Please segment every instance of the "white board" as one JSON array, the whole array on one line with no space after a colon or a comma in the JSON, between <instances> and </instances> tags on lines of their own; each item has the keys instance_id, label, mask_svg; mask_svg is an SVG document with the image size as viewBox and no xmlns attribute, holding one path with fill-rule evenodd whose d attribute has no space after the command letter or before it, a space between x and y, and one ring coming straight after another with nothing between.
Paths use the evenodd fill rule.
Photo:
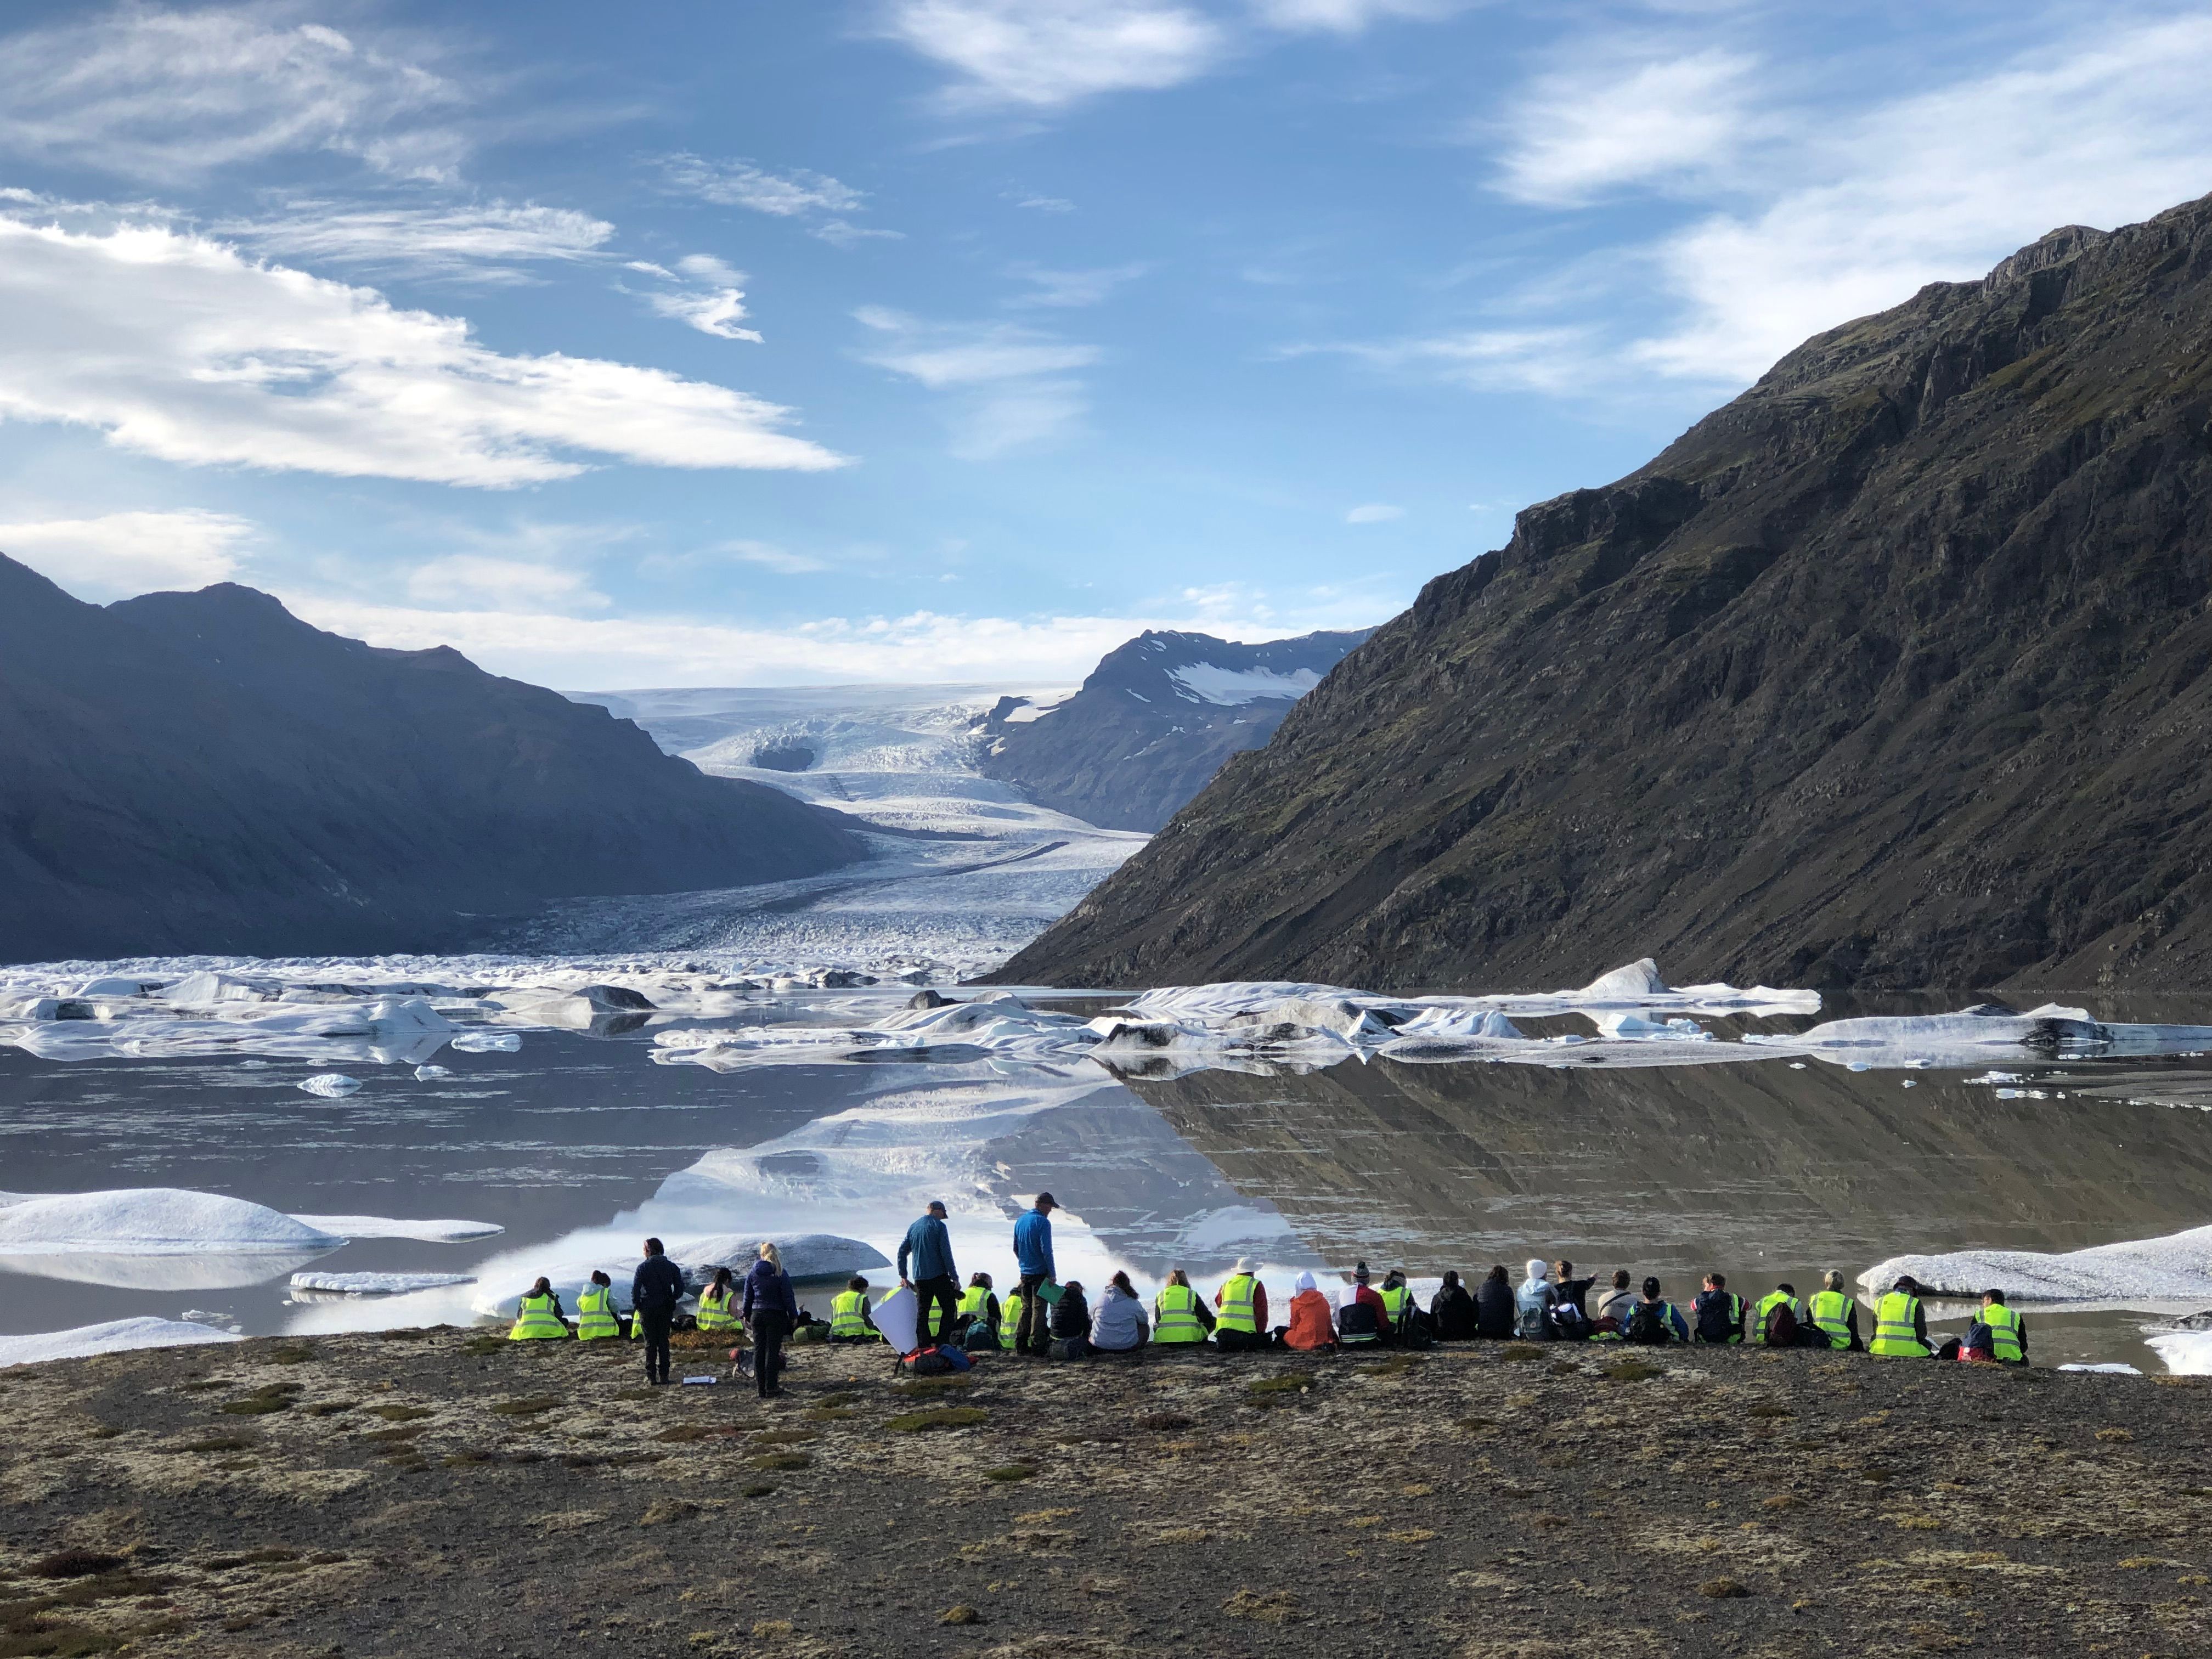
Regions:
<instances>
[{"instance_id":1,"label":"white board","mask_svg":"<svg viewBox=\"0 0 2212 1659\"><path fill-rule=\"evenodd\" d=\"M918 1320L918 1299L912 1291L902 1286L872 1304L872 1313L877 1329L890 1345L893 1352L902 1355L913 1352L916 1346L916 1329Z\"/></svg>"}]
</instances>

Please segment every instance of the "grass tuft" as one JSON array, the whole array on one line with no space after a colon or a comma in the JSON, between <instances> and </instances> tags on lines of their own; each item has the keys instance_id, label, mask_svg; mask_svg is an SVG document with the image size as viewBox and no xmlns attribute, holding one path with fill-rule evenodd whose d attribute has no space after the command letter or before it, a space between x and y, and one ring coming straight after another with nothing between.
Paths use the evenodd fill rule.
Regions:
<instances>
[{"instance_id":1,"label":"grass tuft","mask_svg":"<svg viewBox=\"0 0 2212 1659\"><path fill-rule=\"evenodd\" d=\"M434 1415L432 1408L399 1404L386 1404L368 1407L369 1413L389 1422L398 1423L421 1420Z\"/></svg>"},{"instance_id":2,"label":"grass tuft","mask_svg":"<svg viewBox=\"0 0 2212 1659\"><path fill-rule=\"evenodd\" d=\"M964 1428L987 1420L988 1413L981 1407L960 1406L904 1413L890 1418L884 1426L894 1431L909 1433Z\"/></svg>"},{"instance_id":3,"label":"grass tuft","mask_svg":"<svg viewBox=\"0 0 2212 1659\"><path fill-rule=\"evenodd\" d=\"M811 1455L805 1452L787 1451L757 1455L750 1460L753 1468L767 1471L788 1471L810 1468L814 1461Z\"/></svg>"},{"instance_id":4,"label":"grass tuft","mask_svg":"<svg viewBox=\"0 0 2212 1659\"><path fill-rule=\"evenodd\" d=\"M114 1554L71 1548L50 1554L33 1563L28 1570L33 1577L51 1580L74 1579L111 1571L124 1565L124 1558Z\"/></svg>"},{"instance_id":5,"label":"grass tuft","mask_svg":"<svg viewBox=\"0 0 2212 1659\"><path fill-rule=\"evenodd\" d=\"M941 1614L938 1622L948 1626L971 1626L982 1622L981 1614L971 1606L959 1604L950 1608Z\"/></svg>"},{"instance_id":6,"label":"grass tuft","mask_svg":"<svg viewBox=\"0 0 2212 1659\"><path fill-rule=\"evenodd\" d=\"M995 1467L985 1471L986 1479L994 1482L1009 1483L1027 1480L1036 1474L1036 1471L1030 1464L1015 1463Z\"/></svg>"},{"instance_id":7,"label":"grass tuft","mask_svg":"<svg viewBox=\"0 0 2212 1659\"><path fill-rule=\"evenodd\" d=\"M560 1397L547 1395L532 1395L495 1401L489 1408L493 1414L514 1417L534 1416L554 1409L565 1403Z\"/></svg>"},{"instance_id":8,"label":"grass tuft","mask_svg":"<svg viewBox=\"0 0 2212 1659\"><path fill-rule=\"evenodd\" d=\"M1748 1596L1752 1592L1741 1583L1731 1578L1720 1577L1703 1582L1698 1588L1698 1595L1713 1599L1726 1599Z\"/></svg>"}]
</instances>

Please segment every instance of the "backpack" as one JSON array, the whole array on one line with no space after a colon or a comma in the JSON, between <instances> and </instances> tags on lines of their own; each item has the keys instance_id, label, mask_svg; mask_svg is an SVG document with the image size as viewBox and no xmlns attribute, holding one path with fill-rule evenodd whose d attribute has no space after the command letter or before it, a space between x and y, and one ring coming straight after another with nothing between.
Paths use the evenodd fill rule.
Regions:
<instances>
[{"instance_id":1,"label":"backpack","mask_svg":"<svg viewBox=\"0 0 2212 1659\"><path fill-rule=\"evenodd\" d=\"M1588 1340L1591 1328L1586 1315L1580 1306L1568 1303L1562 1303L1553 1309L1552 1315L1554 1335L1559 1340Z\"/></svg>"},{"instance_id":2,"label":"backpack","mask_svg":"<svg viewBox=\"0 0 2212 1659\"><path fill-rule=\"evenodd\" d=\"M1707 1344L1723 1345L1737 1340L1742 1306L1733 1292L1717 1291L1701 1295L1696 1308L1696 1334Z\"/></svg>"},{"instance_id":3,"label":"backpack","mask_svg":"<svg viewBox=\"0 0 2212 1659\"><path fill-rule=\"evenodd\" d=\"M1425 1350L1435 1346L1437 1340L1435 1323L1430 1316L1415 1308L1408 1307L1397 1331L1397 1345L1404 1349Z\"/></svg>"},{"instance_id":4,"label":"backpack","mask_svg":"<svg viewBox=\"0 0 2212 1659\"><path fill-rule=\"evenodd\" d=\"M933 1346L922 1348L902 1357L899 1362L899 1370L907 1376L918 1376L939 1375L949 1372L957 1368L945 1352Z\"/></svg>"},{"instance_id":5,"label":"backpack","mask_svg":"<svg viewBox=\"0 0 2212 1659\"><path fill-rule=\"evenodd\" d=\"M1639 1303L1631 1316L1625 1338L1627 1342L1654 1346L1663 1345L1674 1340L1674 1333L1663 1311L1664 1304Z\"/></svg>"},{"instance_id":6,"label":"backpack","mask_svg":"<svg viewBox=\"0 0 2212 1659\"><path fill-rule=\"evenodd\" d=\"M1790 1346L1797 1345L1800 1339L1799 1323L1790 1307L1786 1304L1778 1304L1770 1311L1762 1337L1763 1344L1769 1346Z\"/></svg>"}]
</instances>

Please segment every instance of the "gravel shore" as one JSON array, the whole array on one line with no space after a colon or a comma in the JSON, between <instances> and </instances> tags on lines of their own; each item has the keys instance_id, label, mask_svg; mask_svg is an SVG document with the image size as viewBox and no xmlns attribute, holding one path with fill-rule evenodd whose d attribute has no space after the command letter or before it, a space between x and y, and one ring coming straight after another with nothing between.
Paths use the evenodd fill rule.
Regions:
<instances>
[{"instance_id":1,"label":"gravel shore","mask_svg":"<svg viewBox=\"0 0 2212 1659\"><path fill-rule=\"evenodd\" d=\"M0 1656L104 1652L287 1655L1455 1655L1474 1659L1700 1654L2200 1654L2212 1648L2212 1489L2206 1389L2194 1381L1976 1368L1807 1353L1490 1344L1354 1359L1183 1352L1068 1364L992 1356L961 1386L896 1385L882 1352L799 1348L782 1399L760 1402L749 1385L647 1389L626 1346L524 1343L451 1328L130 1353L0 1370ZM678 1370L727 1371L726 1359L693 1350Z\"/></svg>"}]
</instances>

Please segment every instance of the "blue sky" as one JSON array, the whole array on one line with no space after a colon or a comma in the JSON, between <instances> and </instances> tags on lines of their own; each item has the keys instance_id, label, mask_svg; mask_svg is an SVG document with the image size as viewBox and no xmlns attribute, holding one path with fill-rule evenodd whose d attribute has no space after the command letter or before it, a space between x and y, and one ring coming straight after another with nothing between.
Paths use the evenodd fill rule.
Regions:
<instances>
[{"instance_id":1,"label":"blue sky","mask_svg":"<svg viewBox=\"0 0 2212 1659\"><path fill-rule=\"evenodd\" d=\"M1141 626L1200 627L1247 639L1381 621L1435 574L1504 542L1518 507L1630 471L1804 336L1986 266L2058 223L2122 224L2212 188L2212 9L2204 5L1455 3L1455 0L725 0L714 4L11 6L0 46L0 546L91 599L230 577L271 589L311 620L387 645L455 644L495 670L567 687L1072 678Z\"/></svg>"}]
</instances>

